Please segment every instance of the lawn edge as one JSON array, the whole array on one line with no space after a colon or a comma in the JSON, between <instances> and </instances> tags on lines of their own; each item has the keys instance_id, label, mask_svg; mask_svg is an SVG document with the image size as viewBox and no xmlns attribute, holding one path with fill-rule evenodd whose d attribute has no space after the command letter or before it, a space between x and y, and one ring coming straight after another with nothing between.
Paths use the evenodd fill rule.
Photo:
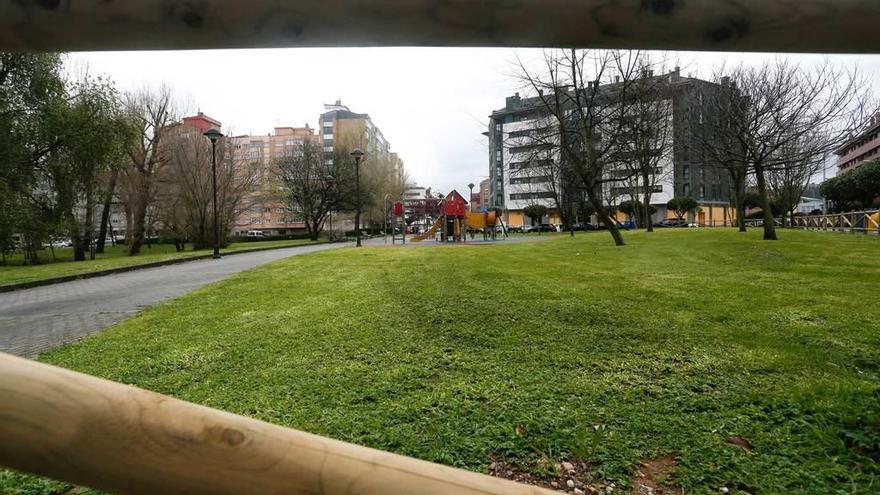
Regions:
<instances>
[{"instance_id":1,"label":"lawn edge","mask_svg":"<svg viewBox=\"0 0 880 495\"><path fill-rule=\"evenodd\" d=\"M86 279L94 278L139 270L178 264L212 258L213 254L200 255L134 265L91 272L87 272L80 274L63 276L12 284L0 285L0 293L10 292ZM313 243L285 246L278 246L238 250L226 252L221 252L221 256L227 256L282 249L329 244L333 241L318 241Z\"/></svg>"}]
</instances>

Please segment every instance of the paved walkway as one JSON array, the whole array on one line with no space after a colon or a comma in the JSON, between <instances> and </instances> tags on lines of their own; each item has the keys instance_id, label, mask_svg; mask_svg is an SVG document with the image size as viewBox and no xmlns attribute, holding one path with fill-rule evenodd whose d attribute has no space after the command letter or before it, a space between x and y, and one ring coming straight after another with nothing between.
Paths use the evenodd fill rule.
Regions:
<instances>
[{"instance_id":1,"label":"paved walkway","mask_svg":"<svg viewBox=\"0 0 880 495\"><path fill-rule=\"evenodd\" d=\"M324 244L233 255L217 260L208 259L46 286L0 294L0 351L32 359L42 352L83 338L135 314L143 308L180 295L233 274L270 262L302 254L344 247L351 244Z\"/></svg>"}]
</instances>

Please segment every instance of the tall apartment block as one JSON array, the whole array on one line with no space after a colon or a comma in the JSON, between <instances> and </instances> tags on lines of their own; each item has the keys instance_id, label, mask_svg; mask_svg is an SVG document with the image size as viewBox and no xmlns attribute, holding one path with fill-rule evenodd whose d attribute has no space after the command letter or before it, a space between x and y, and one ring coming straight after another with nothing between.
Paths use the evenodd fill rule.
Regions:
<instances>
[{"instance_id":1,"label":"tall apartment block","mask_svg":"<svg viewBox=\"0 0 880 495\"><path fill-rule=\"evenodd\" d=\"M305 229L305 223L299 214L289 208L283 199L283 187L279 163L283 157L293 152L307 140L319 140L313 129L307 124L303 127L275 127L274 132L263 135L241 135L232 137L236 155L236 160L255 180L254 190L243 202L245 207L236 217L231 235L243 235L252 230L261 231L266 235L284 235Z\"/></svg>"},{"instance_id":2,"label":"tall apartment block","mask_svg":"<svg viewBox=\"0 0 880 495\"><path fill-rule=\"evenodd\" d=\"M729 180L725 171L714 164L706 155L696 132L711 132L711 127L718 125L722 116L714 115L702 96L718 90L721 86L703 80L681 76L677 69L669 74L648 77L663 78L668 89L663 97L671 106L671 152L658 166L651 200L656 209L655 222L673 215L667 211L666 203L675 196L690 196L697 200L700 206L693 219L698 222L719 224L732 221L733 210L730 206ZM537 98L523 98L518 93L506 99L504 107L491 113L487 132L489 153L488 205L504 209L504 221L513 226L527 225L529 221L521 211L530 204L542 204L552 209L547 220L554 223L559 221L554 192L560 189L551 182L551 177L525 173L521 171L535 160L535 146L547 146L528 141L529 130L546 126L548 121L541 100ZM616 205L636 194L623 183L614 183L603 193L606 204ZM610 83L600 87L612 92L615 83Z\"/></svg>"}]
</instances>

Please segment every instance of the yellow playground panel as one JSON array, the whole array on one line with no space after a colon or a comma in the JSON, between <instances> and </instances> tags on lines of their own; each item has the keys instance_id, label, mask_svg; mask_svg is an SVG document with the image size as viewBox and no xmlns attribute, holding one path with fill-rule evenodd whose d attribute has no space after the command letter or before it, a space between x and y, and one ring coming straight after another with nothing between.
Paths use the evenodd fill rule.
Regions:
<instances>
[{"instance_id":1,"label":"yellow playground panel","mask_svg":"<svg viewBox=\"0 0 880 495\"><path fill-rule=\"evenodd\" d=\"M488 227L494 227L496 223L496 211L490 211L488 212L468 212L466 218L466 225L471 228L484 229Z\"/></svg>"}]
</instances>

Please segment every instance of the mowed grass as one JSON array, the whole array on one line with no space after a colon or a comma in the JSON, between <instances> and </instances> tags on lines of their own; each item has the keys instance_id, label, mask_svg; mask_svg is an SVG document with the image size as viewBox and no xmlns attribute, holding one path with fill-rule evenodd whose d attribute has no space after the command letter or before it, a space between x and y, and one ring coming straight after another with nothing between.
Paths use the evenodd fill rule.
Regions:
<instances>
[{"instance_id":1,"label":"mowed grass","mask_svg":"<svg viewBox=\"0 0 880 495\"><path fill-rule=\"evenodd\" d=\"M73 248L56 248L54 260L51 250L47 248L39 253L41 265L23 265L23 258L21 254L7 257L8 266L0 266L0 286L74 275L79 275L99 271L177 259L181 259L211 254L210 250L192 250L192 245L187 245L187 251L177 252L173 244L154 244L148 248L145 244L140 255L127 257L125 245L106 246L104 254L97 255L95 260L88 260L80 262L73 262ZM276 241L232 243L221 252L231 252L248 249L294 246L311 243L309 240L280 240Z\"/></svg>"},{"instance_id":2,"label":"mowed grass","mask_svg":"<svg viewBox=\"0 0 880 495\"><path fill-rule=\"evenodd\" d=\"M41 356L43 361L229 411L355 443L482 472L496 459L539 475L553 474L555 460L583 460L590 464L589 485L613 483L626 494L641 462L671 453L678 461L670 476L686 493L718 493L722 486L734 493L880 493L880 303L880 241L859 236L783 231L779 242L763 242L758 231L681 229L627 234L628 246L612 247L608 233L588 233L536 243L483 246L346 249L293 258L255 269L151 309L96 336ZM0 477L0 493L52 493L65 485L8 473ZM731 436L747 440L751 450L729 444Z\"/></svg>"}]
</instances>

